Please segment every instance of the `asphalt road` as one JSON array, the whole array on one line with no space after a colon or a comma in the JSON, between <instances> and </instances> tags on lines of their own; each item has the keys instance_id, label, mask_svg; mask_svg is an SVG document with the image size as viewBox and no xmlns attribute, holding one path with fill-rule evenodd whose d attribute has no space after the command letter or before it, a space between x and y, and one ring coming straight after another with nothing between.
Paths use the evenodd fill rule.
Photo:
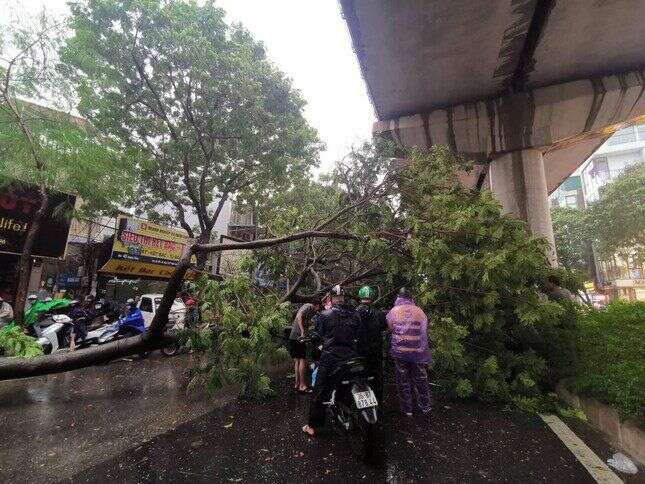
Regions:
<instances>
[{"instance_id":1,"label":"asphalt road","mask_svg":"<svg viewBox=\"0 0 645 484\"><path fill-rule=\"evenodd\" d=\"M539 418L491 405L435 402L430 416L403 417L398 410L392 382L387 384L379 458L377 463L363 463L351 451L343 435L333 429L314 439L301 432L308 406L308 398L294 393L284 375L274 378L279 397L260 403L187 398L181 387L181 372L191 363L183 356L170 359L154 358L141 362L124 362L56 376L0 384L0 432L3 436L0 451L0 481L5 482L235 482L471 482L594 482L583 467ZM610 452L609 447L598 444L602 452Z\"/></svg>"}]
</instances>

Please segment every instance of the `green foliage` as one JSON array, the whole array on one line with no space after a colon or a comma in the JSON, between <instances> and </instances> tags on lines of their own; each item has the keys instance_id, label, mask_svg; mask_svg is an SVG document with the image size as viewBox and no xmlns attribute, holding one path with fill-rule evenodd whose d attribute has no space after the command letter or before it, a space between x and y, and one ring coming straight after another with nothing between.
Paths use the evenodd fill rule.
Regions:
<instances>
[{"instance_id":1,"label":"green foliage","mask_svg":"<svg viewBox=\"0 0 645 484\"><path fill-rule=\"evenodd\" d=\"M588 244L591 239L591 235L589 232L589 226L583 210L574 208L557 206L552 208L551 212L555 242L559 262L569 269L576 269L582 271L587 271L587 252Z\"/></svg>"},{"instance_id":2,"label":"green foliage","mask_svg":"<svg viewBox=\"0 0 645 484\"><path fill-rule=\"evenodd\" d=\"M275 281L289 280L293 285L303 274L299 294L315 294L322 289L342 282L349 290L352 284L360 288L361 274L374 269L385 272L388 264L398 264L397 260L387 255L400 240L383 235L396 230L396 195L389 190L391 182L388 176L391 161L389 145L365 143L353 149L344 159L337 163L332 172L318 181L303 179L261 206L257 212L260 223L271 235L284 235L324 224L324 230L352 233L360 238L355 240L320 239L300 241L277 247L256 254L256 258L261 265L265 275ZM385 287L384 281L372 278L371 284L381 289Z\"/></svg>"},{"instance_id":3,"label":"green foliage","mask_svg":"<svg viewBox=\"0 0 645 484\"><path fill-rule=\"evenodd\" d=\"M229 385L241 385L240 397L246 399L263 399L273 395L269 379L264 372L266 365L282 361L286 356L284 349L278 348L272 338L272 334L279 334L284 325L290 320L290 305L280 304L274 294L265 294L255 287L247 274L242 273L220 281L201 280L198 284L203 320L210 325L210 329L203 330L187 340L199 348L206 348L206 361L201 367L192 370L189 389L204 387L210 391Z\"/></svg>"},{"instance_id":4,"label":"green foliage","mask_svg":"<svg viewBox=\"0 0 645 484\"><path fill-rule=\"evenodd\" d=\"M140 184L135 204L152 218L183 226L193 237L203 235L207 242L219 214L217 198L225 198L234 193L238 203L264 201L292 182L306 176L310 167L315 164L320 144L316 134L301 114L305 103L288 78L267 59L264 46L240 25L229 26L224 21L225 12L212 1L156 0L91 0L71 2L73 36L69 38L62 52L66 72L76 83L80 98L79 111L94 123L103 134L118 141L124 149L143 154L139 166L146 183ZM197 216L198 226L188 226L185 216L189 212Z\"/></svg>"},{"instance_id":5,"label":"green foliage","mask_svg":"<svg viewBox=\"0 0 645 484\"><path fill-rule=\"evenodd\" d=\"M4 351L4 356L13 357L32 358L43 354L41 346L38 344L36 339L24 333L21 327L11 323L0 330L0 349Z\"/></svg>"},{"instance_id":6,"label":"green foliage","mask_svg":"<svg viewBox=\"0 0 645 484\"><path fill-rule=\"evenodd\" d=\"M558 275L562 281L573 281L568 273L549 267L545 257L546 241L530 235L524 222L502 213L500 205L488 191L481 192L466 190L457 180L456 169L469 170L469 164L455 157L448 149L437 147L428 152L414 151L409 155L409 164L399 177L403 222L409 230L406 246L411 258L399 265L397 275L416 289L417 302L426 309L429 317L429 335L433 343L433 368L437 381L448 394L462 398L472 396L485 401L523 401L539 397L547 386L559 377L559 372L548 367L556 359L567 360L572 357L567 332L575 323L576 312L573 307L550 301L539 291L550 275Z\"/></svg>"},{"instance_id":7,"label":"green foliage","mask_svg":"<svg viewBox=\"0 0 645 484\"><path fill-rule=\"evenodd\" d=\"M639 164L627 169L611 182L602 188L600 199L589 206L588 222L591 226L597 243L600 257L609 258L616 253L624 253L632 257L636 263L642 262L645 258L645 164Z\"/></svg>"},{"instance_id":8,"label":"green foliage","mask_svg":"<svg viewBox=\"0 0 645 484\"><path fill-rule=\"evenodd\" d=\"M100 137L88 122L75 116L68 114L75 102L74 91L61 73L57 51L62 44L65 24L43 13L37 16L15 19L7 29L2 31L0 45L0 63L0 80L3 86L0 90L0 175L6 184L8 179L32 184L43 185L49 189L80 195L85 203L81 209L86 215L109 211L122 202L132 188L131 169L133 162L122 154L112 139ZM20 100L19 96L42 104ZM42 105L57 107L51 109Z\"/></svg>"},{"instance_id":9,"label":"green foliage","mask_svg":"<svg viewBox=\"0 0 645 484\"><path fill-rule=\"evenodd\" d=\"M566 380L566 385L573 391L579 394L591 396L616 408L624 418L635 418L641 425L645 424L645 315L645 302L636 302L614 301L602 310L588 309L585 315L580 319L576 336L576 345L578 362L571 377Z\"/></svg>"}]
</instances>

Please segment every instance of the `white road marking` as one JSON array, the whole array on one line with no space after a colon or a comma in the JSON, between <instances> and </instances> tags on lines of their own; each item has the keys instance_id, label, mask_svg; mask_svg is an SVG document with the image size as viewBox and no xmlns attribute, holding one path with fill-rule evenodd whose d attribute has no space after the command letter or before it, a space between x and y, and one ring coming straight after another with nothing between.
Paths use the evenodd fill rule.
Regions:
<instances>
[{"instance_id":1,"label":"white road marking","mask_svg":"<svg viewBox=\"0 0 645 484\"><path fill-rule=\"evenodd\" d=\"M548 414L547 415L539 414L542 419L574 455L580 463L584 466L594 479L597 482L601 484L622 484L623 482L608 466L605 462L601 459L560 419L556 415Z\"/></svg>"}]
</instances>

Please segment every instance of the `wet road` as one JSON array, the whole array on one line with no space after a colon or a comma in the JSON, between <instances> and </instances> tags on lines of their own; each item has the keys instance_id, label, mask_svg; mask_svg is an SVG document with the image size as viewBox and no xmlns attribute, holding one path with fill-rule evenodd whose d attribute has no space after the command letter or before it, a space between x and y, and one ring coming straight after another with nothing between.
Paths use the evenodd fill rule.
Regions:
<instances>
[{"instance_id":1,"label":"wet road","mask_svg":"<svg viewBox=\"0 0 645 484\"><path fill-rule=\"evenodd\" d=\"M539 418L492 406L435 402L431 416L401 417L391 396L385 403L380 465L366 465L351 453L343 435L332 430L314 440L301 433L308 405L307 398L293 393L284 377L276 378L276 388L282 396L263 403L249 403L186 399L181 388L181 370L187 366L186 356L169 360L153 358L142 362L122 363L28 381L0 383L0 431L3 435L1 482L28 482L64 480L68 482L248 482L269 481L292 482L348 481L383 482L593 482L587 472ZM390 381L386 388L390 396L394 388Z\"/></svg>"},{"instance_id":2,"label":"wet road","mask_svg":"<svg viewBox=\"0 0 645 484\"><path fill-rule=\"evenodd\" d=\"M88 467L95 465L203 414L224 403L223 398L186 398L182 385L182 372L192 363L189 355L168 359L158 354L144 360L121 361L71 372L28 379L0 382L0 482L53 482L73 475Z\"/></svg>"}]
</instances>

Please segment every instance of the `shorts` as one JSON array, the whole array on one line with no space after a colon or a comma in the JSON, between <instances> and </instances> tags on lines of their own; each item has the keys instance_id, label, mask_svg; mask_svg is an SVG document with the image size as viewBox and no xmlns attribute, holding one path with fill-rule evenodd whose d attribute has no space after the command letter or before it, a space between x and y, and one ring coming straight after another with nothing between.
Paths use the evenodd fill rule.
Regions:
<instances>
[{"instance_id":1,"label":"shorts","mask_svg":"<svg viewBox=\"0 0 645 484\"><path fill-rule=\"evenodd\" d=\"M290 356L294 359L306 359L306 344L297 340L289 340L289 350Z\"/></svg>"}]
</instances>

